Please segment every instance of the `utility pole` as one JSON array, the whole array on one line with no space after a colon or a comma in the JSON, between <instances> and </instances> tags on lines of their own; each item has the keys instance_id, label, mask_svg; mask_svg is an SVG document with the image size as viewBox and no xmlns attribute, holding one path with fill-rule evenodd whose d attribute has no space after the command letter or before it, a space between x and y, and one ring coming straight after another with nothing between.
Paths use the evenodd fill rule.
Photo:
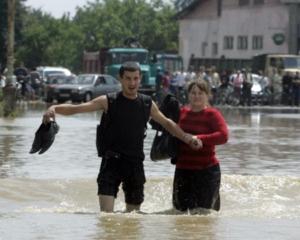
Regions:
<instances>
[{"instance_id":1,"label":"utility pole","mask_svg":"<svg viewBox=\"0 0 300 240\"><path fill-rule=\"evenodd\" d=\"M8 19L7 40L7 73L6 84L4 88L3 87L3 91L4 109L3 107L5 117L9 116L15 111L16 101L16 88L15 83L13 78L14 60L14 49L15 17L15 0L7 0L7 5L8 9L7 13Z\"/></svg>"}]
</instances>

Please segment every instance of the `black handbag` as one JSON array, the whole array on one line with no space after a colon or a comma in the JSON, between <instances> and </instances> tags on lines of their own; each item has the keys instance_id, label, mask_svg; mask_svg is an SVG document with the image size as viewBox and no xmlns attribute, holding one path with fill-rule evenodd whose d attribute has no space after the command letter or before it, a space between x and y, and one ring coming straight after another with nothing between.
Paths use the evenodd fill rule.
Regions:
<instances>
[{"instance_id":1,"label":"black handbag","mask_svg":"<svg viewBox=\"0 0 300 240\"><path fill-rule=\"evenodd\" d=\"M178 140L167 132L165 131L156 131L156 134L153 140L150 153L150 157L152 161L157 161L167 159L172 159L171 162L174 163L174 159L176 158L178 150Z\"/></svg>"},{"instance_id":2,"label":"black handbag","mask_svg":"<svg viewBox=\"0 0 300 240\"><path fill-rule=\"evenodd\" d=\"M177 155L179 147L179 140L175 137L170 134L160 125L151 119L150 123L155 131L156 129L156 134L153 140L150 153L150 160L155 161L167 159L171 159L171 164L176 164L177 159ZM177 100L175 96L171 94L167 94L163 100L159 108L162 113L167 117L172 119L173 121L177 123L179 119L180 111L179 101Z\"/></svg>"}]
</instances>

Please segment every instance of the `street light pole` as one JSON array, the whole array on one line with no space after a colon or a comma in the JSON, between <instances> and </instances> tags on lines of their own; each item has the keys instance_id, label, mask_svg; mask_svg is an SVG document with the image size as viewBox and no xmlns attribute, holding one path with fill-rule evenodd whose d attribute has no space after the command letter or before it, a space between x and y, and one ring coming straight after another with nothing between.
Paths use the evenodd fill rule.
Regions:
<instances>
[{"instance_id":1,"label":"street light pole","mask_svg":"<svg viewBox=\"0 0 300 240\"><path fill-rule=\"evenodd\" d=\"M13 80L14 58L14 37L15 27L14 29L15 21L15 0L7 0L7 4L8 10L7 14L8 18L7 42L7 73L6 84L4 88L3 87L4 112L4 116L9 116L14 112L16 103L16 89L15 84Z\"/></svg>"}]
</instances>

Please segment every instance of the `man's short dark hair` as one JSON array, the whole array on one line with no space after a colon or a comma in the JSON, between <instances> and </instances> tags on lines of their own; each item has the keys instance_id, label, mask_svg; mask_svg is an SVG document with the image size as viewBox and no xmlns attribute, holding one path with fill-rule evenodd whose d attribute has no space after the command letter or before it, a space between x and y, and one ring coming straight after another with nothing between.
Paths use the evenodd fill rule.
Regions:
<instances>
[{"instance_id":1,"label":"man's short dark hair","mask_svg":"<svg viewBox=\"0 0 300 240\"><path fill-rule=\"evenodd\" d=\"M120 68L119 71L119 76L122 78L124 74L125 71L136 72L134 71L139 71L139 74L141 74L141 71L139 63L131 61L127 61L129 62L124 62Z\"/></svg>"}]
</instances>

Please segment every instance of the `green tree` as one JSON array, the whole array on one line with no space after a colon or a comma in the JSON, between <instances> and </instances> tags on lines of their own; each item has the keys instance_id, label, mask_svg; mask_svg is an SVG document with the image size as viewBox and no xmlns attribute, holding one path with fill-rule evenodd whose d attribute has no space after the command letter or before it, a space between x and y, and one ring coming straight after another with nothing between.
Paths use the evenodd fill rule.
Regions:
<instances>
[{"instance_id":1,"label":"green tree","mask_svg":"<svg viewBox=\"0 0 300 240\"><path fill-rule=\"evenodd\" d=\"M90 2L83 8L78 9L77 13L74 20L81 28L86 35L86 43L87 49L95 50L104 47L121 46L125 38L132 37L137 38L143 46L152 50L177 50L178 32L178 24L174 18L175 10L172 6L165 4L161 1L127 0L122 1L118 0L106 0L102 2L96 1L92 3ZM89 41L91 36L93 41Z\"/></svg>"},{"instance_id":2,"label":"green tree","mask_svg":"<svg viewBox=\"0 0 300 240\"><path fill-rule=\"evenodd\" d=\"M35 10L29 11L23 19L24 27L22 32L23 36L22 45L17 50L17 54L19 61L22 59L26 66L31 67L39 65L47 64L49 62L50 58L46 51L56 31L56 26L55 28L56 20L52 16L48 14L44 14L41 10Z\"/></svg>"},{"instance_id":3,"label":"green tree","mask_svg":"<svg viewBox=\"0 0 300 240\"><path fill-rule=\"evenodd\" d=\"M7 26L7 1L1 0L0 3L0 71L1 71L6 62L6 44Z\"/></svg>"},{"instance_id":4,"label":"green tree","mask_svg":"<svg viewBox=\"0 0 300 240\"><path fill-rule=\"evenodd\" d=\"M7 49L7 17L8 19L7 12L7 1L9 0L1 0L0 3L0 71L5 65L6 67ZM17 47L19 46L21 42L22 36L21 32L23 27L23 17L26 12L26 9L25 4L26 0L16 0L16 5L15 26L15 46Z\"/></svg>"},{"instance_id":5,"label":"green tree","mask_svg":"<svg viewBox=\"0 0 300 240\"><path fill-rule=\"evenodd\" d=\"M26 9L26 12L22 14L21 36L18 41L16 49L16 57L18 63L24 62L26 66L31 67L42 65L61 65L69 68L75 72L80 72L82 56L84 50L91 51L96 51L104 47L113 47L122 46L126 38L130 37L134 37L138 39L142 46L151 50L160 51L177 50L178 46L178 24L174 18L175 12L174 7L159 0L146 1L146 0L96 0L92 2L88 2L85 6L78 8L73 19L69 15L65 15L61 18L57 19L50 15L43 12L39 9Z\"/></svg>"}]
</instances>

